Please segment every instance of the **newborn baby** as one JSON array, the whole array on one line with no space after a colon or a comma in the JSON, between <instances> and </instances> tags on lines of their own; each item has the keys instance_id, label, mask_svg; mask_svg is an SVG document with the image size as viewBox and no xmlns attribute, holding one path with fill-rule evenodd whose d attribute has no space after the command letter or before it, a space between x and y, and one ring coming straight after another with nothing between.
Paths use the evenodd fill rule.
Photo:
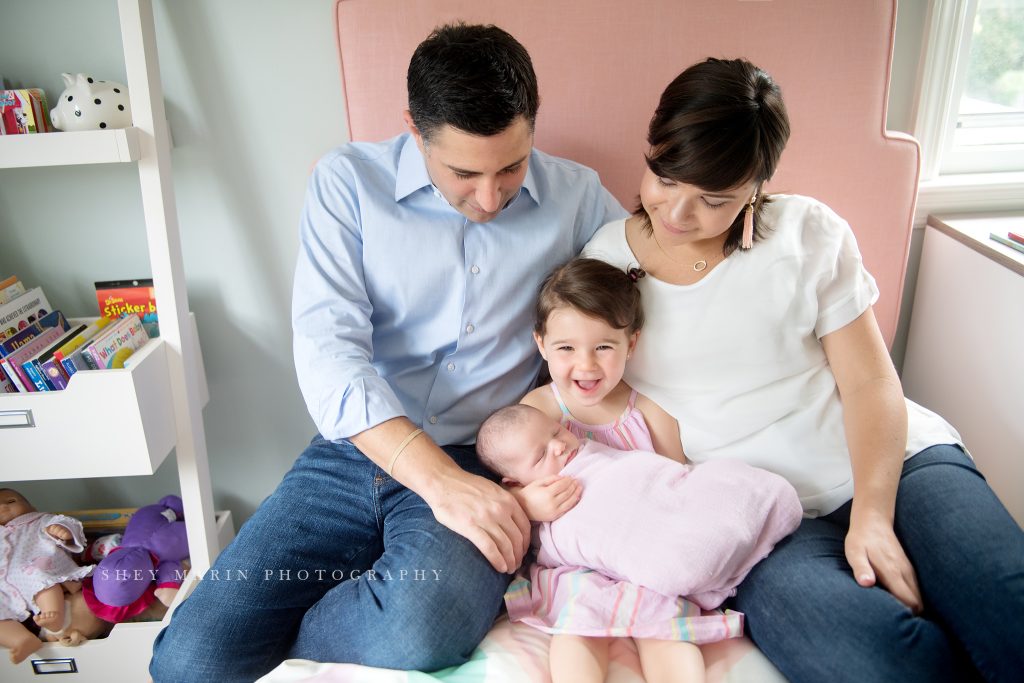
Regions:
<instances>
[{"instance_id":1,"label":"newborn baby","mask_svg":"<svg viewBox=\"0 0 1024 683\"><path fill-rule=\"evenodd\" d=\"M795 490L784 478L738 461L716 460L698 465L686 465L648 451L619 451L594 441L577 439L562 425L531 406L514 405L500 410L483 423L476 444L482 461L511 484L526 485L554 474L573 477L583 485L583 494L578 504L556 520L540 524L537 562L548 567L569 566L591 569L606 577L635 584L667 596L683 596L710 611L727 599L753 566L767 555L774 545L797 528L803 512Z\"/></svg>"}]
</instances>

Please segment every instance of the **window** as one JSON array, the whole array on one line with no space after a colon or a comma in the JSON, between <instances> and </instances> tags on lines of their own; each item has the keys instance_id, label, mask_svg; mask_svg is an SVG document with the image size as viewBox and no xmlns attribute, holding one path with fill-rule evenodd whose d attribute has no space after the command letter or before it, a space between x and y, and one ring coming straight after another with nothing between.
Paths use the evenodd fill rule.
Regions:
<instances>
[{"instance_id":1,"label":"window","mask_svg":"<svg viewBox=\"0 0 1024 683\"><path fill-rule=\"evenodd\" d=\"M965 16L962 40L966 54L966 62L958 66L952 100L958 107L951 113L955 118L940 164L940 173L964 173L1024 170L1024 0L976 0L973 17Z\"/></svg>"},{"instance_id":2,"label":"window","mask_svg":"<svg viewBox=\"0 0 1024 683\"><path fill-rule=\"evenodd\" d=\"M949 211L1024 209L1024 0L929 0L925 27L923 57L919 74L913 135L921 142L922 167L917 216L918 223L929 213Z\"/></svg>"}]
</instances>

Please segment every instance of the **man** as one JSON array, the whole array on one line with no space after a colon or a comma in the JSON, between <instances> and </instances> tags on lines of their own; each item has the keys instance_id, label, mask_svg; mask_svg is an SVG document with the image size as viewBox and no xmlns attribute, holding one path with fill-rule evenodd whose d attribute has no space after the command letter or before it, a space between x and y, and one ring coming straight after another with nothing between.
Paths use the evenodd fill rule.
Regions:
<instances>
[{"instance_id":1,"label":"man","mask_svg":"<svg viewBox=\"0 0 1024 683\"><path fill-rule=\"evenodd\" d=\"M472 445L476 428L493 409L517 401L534 383L540 364L530 333L534 300L540 281L553 266L575 256L600 224L627 215L590 169L537 152L531 145L539 98L530 56L515 39L497 27L459 24L438 28L417 49L408 68L408 133L381 143L351 143L325 156L313 171L302 218L293 305L294 351L299 384L319 434L213 567L247 574L247 581L203 581L157 640L151 671L157 683L185 680L252 681L287 656L404 669L434 670L466 661L498 615L510 573L518 567L529 543L529 523L517 503L484 472Z\"/></svg>"}]
</instances>

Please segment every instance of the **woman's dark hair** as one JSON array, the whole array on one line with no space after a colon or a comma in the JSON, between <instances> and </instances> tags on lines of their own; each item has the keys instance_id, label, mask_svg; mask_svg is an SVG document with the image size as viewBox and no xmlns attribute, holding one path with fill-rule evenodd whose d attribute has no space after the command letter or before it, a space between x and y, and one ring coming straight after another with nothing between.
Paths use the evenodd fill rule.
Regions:
<instances>
[{"instance_id":1,"label":"woman's dark hair","mask_svg":"<svg viewBox=\"0 0 1024 683\"><path fill-rule=\"evenodd\" d=\"M643 270L635 269L625 272L606 262L587 258L575 258L551 272L542 284L536 305L535 332L542 337L546 334L546 323L551 313L558 308L569 307L589 316L603 320L616 329L625 329L629 335L641 329L644 322L644 316L636 280L644 275Z\"/></svg>"},{"instance_id":2,"label":"woman's dark hair","mask_svg":"<svg viewBox=\"0 0 1024 683\"><path fill-rule=\"evenodd\" d=\"M409 109L414 123L425 140L429 141L434 133L446 124L472 135L489 136L505 131L518 116L524 116L532 131L539 105L538 85L531 59L525 48L507 32L493 25L471 25L460 22L437 27L416 49L411 59L407 74Z\"/></svg>"},{"instance_id":3,"label":"woman's dark hair","mask_svg":"<svg viewBox=\"0 0 1024 683\"><path fill-rule=\"evenodd\" d=\"M710 58L685 69L665 89L649 125L648 140L650 152L646 157L648 167L656 176L699 187L710 192L721 192L751 181L761 185L773 176L790 134L790 124L780 89L769 74L747 61L740 59L726 60ZM723 251L727 255L740 246L743 216L742 210L729 230ZM765 225L761 218L763 206L771 200L759 191L754 208L755 240L763 238ZM638 200L634 214L642 219L646 230L652 230L648 215Z\"/></svg>"}]
</instances>

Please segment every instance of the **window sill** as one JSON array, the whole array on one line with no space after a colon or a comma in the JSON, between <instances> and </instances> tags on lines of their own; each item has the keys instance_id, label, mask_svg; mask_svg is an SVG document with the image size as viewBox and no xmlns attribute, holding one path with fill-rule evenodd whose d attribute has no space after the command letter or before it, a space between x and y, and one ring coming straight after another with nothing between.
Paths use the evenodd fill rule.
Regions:
<instances>
[{"instance_id":1,"label":"window sill","mask_svg":"<svg viewBox=\"0 0 1024 683\"><path fill-rule=\"evenodd\" d=\"M929 180L920 182L914 223L916 227L922 227L929 214L943 212L998 211L1024 209L1024 172L1007 172L1005 173L990 173L945 175Z\"/></svg>"}]
</instances>

